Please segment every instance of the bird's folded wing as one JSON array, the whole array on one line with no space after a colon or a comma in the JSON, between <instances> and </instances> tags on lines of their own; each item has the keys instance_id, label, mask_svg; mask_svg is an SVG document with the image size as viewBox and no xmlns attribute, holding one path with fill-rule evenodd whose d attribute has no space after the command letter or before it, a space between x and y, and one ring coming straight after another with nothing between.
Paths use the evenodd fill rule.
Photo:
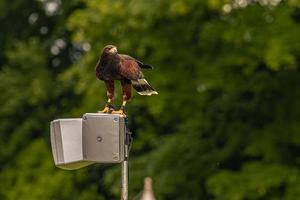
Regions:
<instances>
[{"instance_id":1,"label":"bird's folded wing","mask_svg":"<svg viewBox=\"0 0 300 200\"><path fill-rule=\"evenodd\" d=\"M136 80L144 77L142 72L141 69L138 64L135 60L127 59L122 59L120 64L120 74L124 77L130 80Z\"/></svg>"},{"instance_id":2,"label":"bird's folded wing","mask_svg":"<svg viewBox=\"0 0 300 200\"><path fill-rule=\"evenodd\" d=\"M153 68L152 66L148 64L144 64L144 63L128 55L123 54L119 54L120 57L125 60L132 60L138 63L139 67L142 68L149 69L153 69Z\"/></svg>"}]
</instances>

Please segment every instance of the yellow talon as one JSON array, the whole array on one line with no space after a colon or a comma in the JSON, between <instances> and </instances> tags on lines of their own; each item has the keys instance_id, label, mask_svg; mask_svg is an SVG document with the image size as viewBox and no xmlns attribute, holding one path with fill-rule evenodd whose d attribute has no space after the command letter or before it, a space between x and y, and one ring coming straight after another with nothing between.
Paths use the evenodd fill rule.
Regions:
<instances>
[{"instance_id":1,"label":"yellow talon","mask_svg":"<svg viewBox=\"0 0 300 200\"><path fill-rule=\"evenodd\" d=\"M112 114L125 114L123 110L116 110L118 111L113 111Z\"/></svg>"},{"instance_id":2,"label":"yellow talon","mask_svg":"<svg viewBox=\"0 0 300 200\"><path fill-rule=\"evenodd\" d=\"M112 110L112 114L116 114L123 115L125 118L126 116L126 115L123 109L119 109L121 110L113 111Z\"/></svg>"},{"instance_id":3,"label":"yellow talon","mask_svg":"<svg viewBox=\"0 0 300 200\"><path fill-rule=\"evenodd\" d=\"M123 101L122 105L120 109L116 111L112 111L112 114L115 114L124 115L122 116L126 117L125 108L127 101Z\"/></svg>"},{"instance_id":4,"label":"yellow talon","mask_svg":"<svg viewBox=\"0 0 300 200\"><path fill-rule=\"evenodd\" d=\"M98 111L98 113L111 113L114 109L114 108L111 103L112 103L112 99L108 99L107 103L106 103L105 107L102 111Z\"/></svg>"},{"instance_id":5,"label":"yellow talon","mask_svg":"<svg viewBox=\"0 0 300 200\"><path fill-rule=\"evenodd\" d=\"M109 113L110 109L110 108L106 106L102 111L99 112L105 113Z\"/></svg>"}]
</instances>

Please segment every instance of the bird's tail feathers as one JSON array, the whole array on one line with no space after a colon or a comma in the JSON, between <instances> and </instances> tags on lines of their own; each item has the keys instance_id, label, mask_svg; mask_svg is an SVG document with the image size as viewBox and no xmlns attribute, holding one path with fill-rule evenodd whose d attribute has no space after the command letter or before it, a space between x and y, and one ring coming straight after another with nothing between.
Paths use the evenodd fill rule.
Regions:
<instances>
[{"instance_id":1,"label":"bird's tail feathers","mask_svg":"<svg viewBox=\"0 0 300 200\"><path fill-rule=\"evenodd\" d=\"M142 64L141 68L148 69L153 69L153 66L152 66L148 64Z\"/></svg>"},{"instance_id":2,"label":"bird's tail feathers","mask_svg":"<svg viewBox=\"0 0 300 200\"><path fill-rule=\"evenodd\" d=\"M142 95L146 95L150 96L155 94L156 96L158 93L158 92L154 90L146 80L147 79L140 79L136 80L132 80L131 82L133 87L137 92L138 94Z\"/></svg>"}]
</instances>

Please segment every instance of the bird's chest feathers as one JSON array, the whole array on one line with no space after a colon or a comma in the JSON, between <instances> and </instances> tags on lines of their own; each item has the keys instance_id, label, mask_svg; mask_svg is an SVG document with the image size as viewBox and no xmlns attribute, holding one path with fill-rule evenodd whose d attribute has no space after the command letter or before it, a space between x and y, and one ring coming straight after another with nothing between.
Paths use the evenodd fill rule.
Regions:
<instances>
[{"instance_id":1,"label":"bird's chest feathers","mask_svg":"<svg viewBox=\"0 0 300 200\"><path fill-rule=\"evenodd\" d=\"M120 59L116 56L108 56L101 58L100 62L101 66L100 70L101 72L101 74L104 80L119 79L121 78L119 71L120 69Z\"/></svg>"}]
</instances>

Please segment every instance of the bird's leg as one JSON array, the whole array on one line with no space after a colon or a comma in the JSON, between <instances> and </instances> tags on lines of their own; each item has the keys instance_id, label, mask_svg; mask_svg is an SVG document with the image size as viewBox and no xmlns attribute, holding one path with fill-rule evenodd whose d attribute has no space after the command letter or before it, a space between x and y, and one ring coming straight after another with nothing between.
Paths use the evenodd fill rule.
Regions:
<instances>
[{"instance_id":1,"label":"bird's leg","mask_svg":"<svg viewBox=\"0 0 300 200\"><path fill-rule=\"evenodd\" d=\"M123 101L122 105L118 111L114 111L111 113L115 114L118 114L126 116L125 109L126 104L129 99L130 99L132 94L131 93L131 81L126 79L122 80L121 81L123 97Z\"/></svg>"},{"instance_id":2,"label":"bird's leg","mask_svg":"<svg viewBox=\"0 0 300 200\"><path fill-rule=\"evenodd\" d=\"M107 94L108 100L106 104L104 109L100 112L107 113L113 113L111 112L115 109L114 108L112 104L112 101L114 97L114 81L108 80L110 81L105 81L105 83L107 90Z\"/></svg>"}]
</instances>

